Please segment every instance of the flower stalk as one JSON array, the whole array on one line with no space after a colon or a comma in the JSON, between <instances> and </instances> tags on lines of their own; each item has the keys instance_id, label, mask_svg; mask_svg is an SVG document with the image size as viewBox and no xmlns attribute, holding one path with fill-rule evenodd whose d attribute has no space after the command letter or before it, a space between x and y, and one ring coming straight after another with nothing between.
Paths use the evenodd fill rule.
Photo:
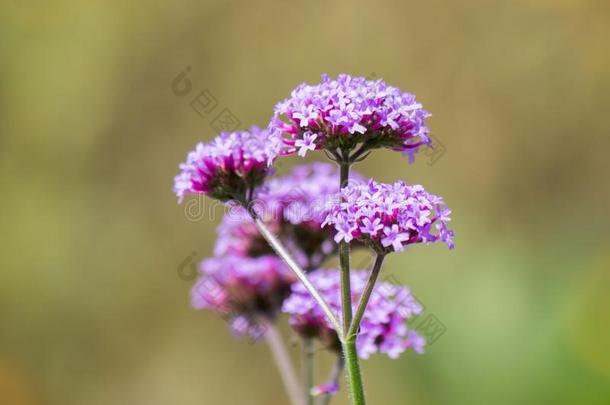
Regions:
<instances>
[{"instance_id":1,"label":"flower stalk","mask_svg":"<svg viewBox=\"0 0 610 405\"><path fill-rule=\"evenodd\" d=\"M304 389L304 402L308 405L314 405L312 393L312 388L314 384L314 353L313 340L310 338L303 338L302 343L302 365L303 375Z\"/></svg>"},{"instance_id":2,"label":"flower stalk","mask_svg":"<svg viewBox=\"0 0 610 405\"><path fill-rule=\"evenodd\" d=\"M349 260L350 250L349 244L345 240L341 240L339 248L339 257L341 273L341 290L342 296L343 322L344 334L347 334L351 323L352 317L351 292L350 283L350 277L349 273L350 269L350 264ZM340 188L344 187L348 184L349 178L350 161L342 161L340 164Z\"/></svg>"},{"instance_id":3,"label":"flower stalk","mask_svg":"<svg viewBox=\"0 0 610 405\"><path fill-rule=\"evenodd\" d=\"M343 343L343 351L345 359L347 372L347 376L350 393L350 397L352 405L364 405L365 403L364 389L362 381L362 377L360 369L356 346L356 336L353 336L346 339Z\"/></svg>"},{"instance_id":4,"label":"flower stalk","mask_svg":"<svg viewBox=\"0 0 610 405\"><path fill-rule=\"evenodd\" d=\"M300 386L297 376L289 355L277 327L271 322L262 319L265 330L264 337L271 351L272 355L282 379L292 405L305 405L303 391Z\"/></svg>"},{"instance_id":5,"label":"flower stalk","mask_svg":"<svg viewBox=\"0 0 610 405\"><path fill-rule=\"evenodd\" d=\"M349 332L352 322L352 303L351 296L349 255L350 255L349 243L342 239L339 248L339 256L341 275L341 287L344 335L345 339L342 340L343 352L345 359L350 397L353 405L364 405L365 401L364 390L357 351L356 346L356 335L351 336ZM340 166L340 186L342 188L348 185L349 177L349 173L351 162L349 158L344 158L339 162Z\"/></svg>"},{"instance_id":6,"label":"flower stalk","mask_svg":"<svg viewBox=\"0 0 610 405\"><path fill-rule=\"evenodd\" d=\"M385 254L377 254L376 259L367 282L365 289L362 294L355 314L350 327L346 335L348 340L352 336L356 337L358 333L361 321L364 315L365 311L379 275L385 256Z\"/></svg>"}]
</instances>

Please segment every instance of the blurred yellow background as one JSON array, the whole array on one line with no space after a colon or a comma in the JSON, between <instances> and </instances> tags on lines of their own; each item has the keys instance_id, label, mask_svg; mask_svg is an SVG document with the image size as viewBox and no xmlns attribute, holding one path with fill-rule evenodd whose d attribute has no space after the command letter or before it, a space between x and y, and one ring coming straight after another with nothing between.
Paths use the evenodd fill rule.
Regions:
<instances>
[{"instance_id":1,"label":"blurred yellow background","mask_svg":"<svg viewBox=\"0 0 610 405\"><path fill-rule=\"evenodd\" d=\"M383 181L406 179L444 197L452 210L457 250L450 252L443 246L419 246L389 258L385 271L410 287L447 329L422 357L409 353L395 362L381 355L364 362L365 381L370 404L610 404L610 158L609 115L610 99L610 3L595 0L372 2L368 1L248 2L229 1L129 2L63 0L49 2L4 2L0 8L0 247L0 403L10 405L71 404L286 404L287 400L265 345L233 339L224 322L211 314L190 309L188 293L192 283L179 277L177 267L191 256L198 260L210 254L217 220L188 221L170 189L179 164L196 142L214 137L213 114L201 117L188 103L204 88L244 126L267 124L274 105L301 82L318 82L321 73L344 73L380 78L415 95L433 115L428 125L446 152L435 160L422 156L411 166L398 153L377 151L355 169ZM193 89L188 96L176 96L170 84L187 66ZM302 160L286 157L281 173ZM330 360L325 357L319 371L322 380ZM343 393L335 404L346 404Z\"/></svg>"}]
</instances>

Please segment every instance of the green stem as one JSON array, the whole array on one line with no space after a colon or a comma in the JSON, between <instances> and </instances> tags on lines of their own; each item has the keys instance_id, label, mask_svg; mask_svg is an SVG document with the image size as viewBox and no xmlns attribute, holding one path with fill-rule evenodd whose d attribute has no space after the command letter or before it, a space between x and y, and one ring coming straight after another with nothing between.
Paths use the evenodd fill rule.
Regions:
<instances>
[{"instance_id":1,"label":"green stem","mask_svg":"<svg viewBox=\"0 0 610 405\"><path fill-rule=\"evenodd\" d=\"M345 335L347 333L351 324L352 316L351 291L350 280L350 250L349 243L342 240L339 247L339 257L341 273L341 288L342 298L343 320L343 329ZM350 165L349 161L342 161L340 164L340 184L341 188L347 185L349 178L349 173Z\"/></svg>"},{"instance_id":2,"label":"green stem","mask_svg":"<svg viewBox=\"0 0 610 405\"><path fill-rule=\"evenodd\" d=\"M342 342L346 366L348 383L352 405L365 405L365 400L362 379L356 347L356 336L349 336L348 334L352 321L352 308L350 278L350 268L349 257L350 251L348 242L341 241L339 248L339 254L341 274L341 287L343 318L343 333L345 338ZM351 162L348 157L340 161L340 183L341 187L347 186L349 179L349 171Z\"/></svg>"},{"instance_id":3,"label":"green stem","mask_svg":"<svg viewBox=\"0 0 610 405\"><path fill-rule=\"evenodd\" d=\"M305 403L308 405L314 405L313 397L311 393L314 381L314 364L313 359L314 355L313 348L313 342L311 338L303 338L302 357L302 361L304 384L305 389L304 393L305 399Z\"/></svg>"},{"instance_id":4,"label":"green stem","mask_svg":"<svg viewBox=\"0 0 610 405\"><path fill-rule=\"evenodd\" d=\"M377 254L377 256L364 290L361 296L357 310L347 334L346 335L349 340L352 336L356 337L359 331L360 323L364 314L372 292L373 290L379 274L386 254Z\"/></svg>"},{"instance_id":5,"label":"green stem","mask_svg":"<svg viewBox=\"0 0 610 405\"><path fill-rule=\"evenodd\" d=\"M356 336L348 338L343 344L343 347L346 364L348 384L349 382L351 405L365 405L365 400L364 391L356 347Z\"/></svg>"},{"instance_id":6,"label":"green stem","mask_svg":"<svg viewBox=\"0 0 610 405\"><path fill-rule=\"evenodd\" d=\"M343 241L341 241L339 248L341 276L341 290L342 298L343 320L343 327L344 335L346 335L350 327L352 319L351 283L350 278L350 266L349 257L350 251L349 244Z\"/></svg>"},{"instance_id":7,"label":"green stem","mask_svg":"<svg viewBox=\"0 0 610 405\"><path fill-rule=\"evenodd\" d=\"M351 164L349 161L342 161L339 163L340 167L340 187L342 188L346 186L349 180L349 172Z\"/></svg>"}]
</instances>

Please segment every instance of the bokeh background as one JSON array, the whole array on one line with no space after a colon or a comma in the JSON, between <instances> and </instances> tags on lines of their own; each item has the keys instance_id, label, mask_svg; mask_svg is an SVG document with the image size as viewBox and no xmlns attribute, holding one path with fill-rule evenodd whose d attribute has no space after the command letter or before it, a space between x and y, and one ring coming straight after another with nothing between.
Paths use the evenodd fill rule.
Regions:
<instances>
[{"instance_id":1,"label":"bokeh background","mask_svg":"<svg viewBox=\"0 0 610 405\"><path fill-rule=\"evenodd\" d=\"M385 271L409 286L446 329L422 357L410 353L395 362L381 355L363 363L370 404L610 404L610 214L608 110L610 106L610 3L592 0L441 1L413 2L390 1L278 2L250 1L62 1L48 2L2 2L0 18L0 403L10 405L61 404L287 404L284 393L266 346L233 339L221 318L189 308L188 295L192 282L178 276L180 264L210 255L218 217L190 222L170 191L178 164L195 142L213 137L213 117L227 107L243 126L267 123L274 105L302 81L317 82L322 72L379 77L415 95L433 115L428 124L445 153L433 159L423 156L412 166L397 153L377 151L356 169L384 181L404 179L444 196L452 209L457 249L451 252L442 246L418 247L390 258ZM190 101L205 88L219 101L215 113L202 117L191 108ZM193 89L187 96L176 96L170 84L188 66ZM280 173L301 160L293 156L284 160ZM329 358L321 357L320 380L325 376ZM346 404L343 394L335 403Z\"/></svg>"}]
</instances>

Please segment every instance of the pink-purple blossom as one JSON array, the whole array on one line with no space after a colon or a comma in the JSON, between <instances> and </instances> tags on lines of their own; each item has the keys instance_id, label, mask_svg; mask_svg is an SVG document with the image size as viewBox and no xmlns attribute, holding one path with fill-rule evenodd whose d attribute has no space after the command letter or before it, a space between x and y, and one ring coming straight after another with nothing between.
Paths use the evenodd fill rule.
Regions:
<instances>
[{"instance_id":1,"label":"pink-purple blossom","mask_svg":"<svg viewBox=\"0 0 610 405\"><path fill-rule=\"evenodd\" d=\"M312 388L310 393L314 396L327 395L333 395L339 392L340 387L338 383L333 381L331 381L316 386Z\"/></svg>"},{"instance_id":2,"label":"pink-purple blossom","mask_svg":"<svg viewBox=\"0 0 610 405\"><path fill-rule=\"evenodd\" d=\"M334 230L330 228L322 229L321 224L325 217L325 208L331 204L339 189L339 173L336 165L325 163L312 163L314 164L296 166L288 175L269 178L256 194L251 206L265 222L272 232L279 236L300 264L306 268L317 268L327 256L335 252L337 245L333 241ZM240 207L232 207L223 218L218 230L218 237L214 251L215 255L234 254L254 257L273 253L267 242L263 239L246 210ZM352 176L357 179L362 178L355 172Z\"/></svg>"},{"instance_id":3,"label":"pink-purple blossom","mask_svg":"<svg viewBox=\"0 0 610 405\"><path fill-rule=\"evenodd\" d=\"M254 126L247 131L242 131L219 134L215 139L208 143L199 143L194 150L189 153L185 162L180 165L181 172L174 178L174 190L180 203L188 193L203 193L211 197L224 201L236 199L243 200L258 186L262 183L269 172L271 164L280 153L281 147L281 138Z\"/></svg>"},{"instance_id":4,"label":"pink-purple blossom","mask_svg":"<svg viewBox=\"0 0 610 405\"><path fill-rule=\"evenodd\" d=\"M302 139L297 139L294 145L298 150L298 155L303 157L306 155L307 151L311 151L316 149L315 141L318 135L309 133L304 133Z\"/></svg>"},{"instance_id":5,"label":"pink-purple blossom","mask_svg":"<svg viewBox=\"0 0 610 405\"><path fill-rule=\"evenodd\" d=\"M411 348L418 353L422 353L425 339L409 328L406 323L408 319L421 313L423 308L411 294L409 288L386 282L380 282L374 288L367 309L362 319L356 343L359 356L366 359L375 353L383 353L392 358L396 358L407 349ZM318 305L300 282L292 285L292 293L283 305L283 311L289 315L289 322L293 329L302 336L319 339L324 346L332 350L340 350L340 345L336 333ZM337 314L341 313L341 284L339 270L317 270L310 274L310 280ZM360 296L364 290L368 277L368 272L352 270L350 274L353 304L355 309Z\"/></svg>"},{"instance_id":6,"label":"pink-purple blossom","mask_svg":"<svg viewBox=\"0 0 610 405\"><path fill-rule=\"evenodd\" d=\"M235 333L257 335L260 327L258 320L262 317L266 319L273 319L278 313L285 299L290 293L295 277L278 257L269 255L256 258L249 258L234 256L216 257L204 260L200 266L201 275L191 291L191 302L193 307L197 309L208 309L225 317L230 323Z\"/></svg>"},{"instance_id":7,"label":"pink-purple blossom","mask_svg":"<svg viewBox=\"0 0 610 405\"><path fill-rule=\"evenodd\" d=\"M447 226L451 212L446 206L442 198L428 193L419 185L408 185L401 180L392 184L377 183L371 179L368 183L360 182L353 182L341 190L334 204L328 208L323 226L330 225L336 230L335 242L357 240L369 245L379 253L384 253L402 251L408 245L418 243L430 243L440 241L446 243L451 250L454 246L453 241L453 232Z\"/></svg>"},{"instance_id":8,"label":"pink-purple blossom","mask_svg":"<svg viewBox=\"0 0 610 405\"><path fill-rule=\"evenodd\" d=\"M414 95L388 85L382 80L368 80L364 78L341 74L334 80L323 74L321 83L313 85L303 83L293 90L290 97L277 104L269 128L271 132L283 136L287 153L297 153L301 156L314 149L326 149L333 152L337 149L350 151L360 144L367 150L378 148L387 148L400 151L408 155L412 161L416 152L423 146L430 146L429 130L424 120L430 115L416 100Z\"/></svg>"}]
</instances>

